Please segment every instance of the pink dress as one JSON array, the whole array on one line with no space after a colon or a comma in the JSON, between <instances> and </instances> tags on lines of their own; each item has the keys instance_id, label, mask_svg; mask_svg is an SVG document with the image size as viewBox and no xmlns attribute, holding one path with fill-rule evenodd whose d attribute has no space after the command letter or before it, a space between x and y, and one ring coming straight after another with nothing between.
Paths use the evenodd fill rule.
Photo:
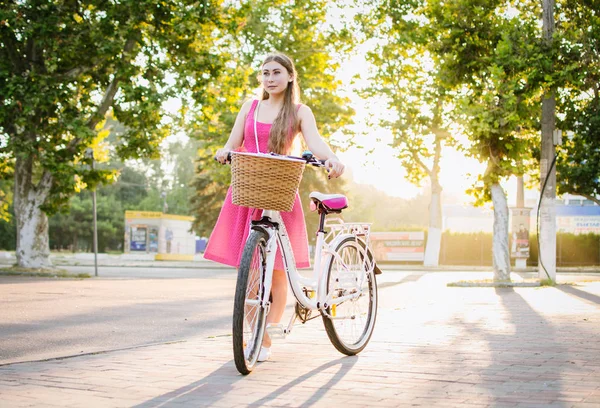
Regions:
<instances>
[{"instance_id":1,"label":"pink dress","mask_svg":"<svg viewBox=\"0 0 600 408\"><path fill-rule=\"evenodd\" d=\"M250 221L260 219L262 210L234 205L231 199L231 186L228 191L218 219L210 237L204 254L204 258L235 267L239 267L244 245L249 233ZM284 222L291 244L297 268L306 268L310 267L307 235L303 210L298 193L297 192L295 202L291 212L280 212ZM258 101L254 100L246 118L244 130L243 150L249 152L257 152L254 134L254 111ZM264 153L268 152L268 141L271 124L257 122L257 130L260 152ZM275 270L284 270L282 256L278 247L275 263Z\"/></svg>"}]
</instances>

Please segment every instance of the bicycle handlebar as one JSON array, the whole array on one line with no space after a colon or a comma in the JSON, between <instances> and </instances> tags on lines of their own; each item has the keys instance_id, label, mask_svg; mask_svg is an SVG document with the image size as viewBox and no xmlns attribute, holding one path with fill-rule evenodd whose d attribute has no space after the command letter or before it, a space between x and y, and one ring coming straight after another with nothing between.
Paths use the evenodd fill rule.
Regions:
<instances>
[{"instance_id":1,"label":"bicycle handlebar","mask_svg":"<svg viewBox=\"0 0 600 408\"><path fill-rule=\"evenodd\" d=\"M278 156L286 157L301 160L305 160L307 164L317 167L325 167L325 160L320 160L315 157L310 151L304 151L301 157L281 155ZM231 158L232 152L228 152L227 158L225 164L231 163ZM214 158L216 161L217 159L215 156ZM271 153L275 156L276 154Z\"/></svg>"}]
</instances>

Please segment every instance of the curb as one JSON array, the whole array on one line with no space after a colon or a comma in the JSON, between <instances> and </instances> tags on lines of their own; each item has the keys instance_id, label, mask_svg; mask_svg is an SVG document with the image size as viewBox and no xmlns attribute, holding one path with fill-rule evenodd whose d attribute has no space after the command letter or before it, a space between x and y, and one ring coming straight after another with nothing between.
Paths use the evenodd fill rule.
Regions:
<instances>
[{"instance_id":1,"label":"curb","mask_svg":"<svg viewBox=\"0 0 600 408\"><path fill-rule=\"evenodd\" d=\"M524 287L540 287L542 286L540 282L486 282L468 281L463 282L451 282L446 284L447 287L492 287L501 288Z\"/></svg>"}]
</instances>

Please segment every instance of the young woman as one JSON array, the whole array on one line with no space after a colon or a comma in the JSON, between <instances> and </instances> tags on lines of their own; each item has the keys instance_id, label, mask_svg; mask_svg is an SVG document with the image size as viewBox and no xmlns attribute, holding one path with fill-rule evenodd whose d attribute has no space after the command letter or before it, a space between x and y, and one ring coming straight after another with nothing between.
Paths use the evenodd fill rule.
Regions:
<instances>
[{"instance_id":1,"label":"young woman","mask_svg":"<svg viewBox=\"0 0 600 408\"><path fill-rule=\"evenodd\" d=\"M240 149L249 152L288 154L296 136L301 133L310 151L319 158L326 161L326 166L329 170L329 177L339 177L344 171L344 166L321 137L318 131L315 118L310 108L299 103L299 89L295 67L290 58L282 53L268 55L262 65L261 75L262 81L262 91L261 100L249 100L242 105L228 140L224 147L217 151L216 158L220 163L225 163L229 152ZM231 188L227 194L226 198L204 254L205 258L236 267L239 266L242 251L249 232L250 220L260 219L260 211L232 204ZM307 236L303 210L297 193L292 212L280 212L292 245L297 268L310 268ZM288 288L282 259L278 249L273 275L272 294L272 302L267 319L267 324L280 322L285 308ZM271 356L271 340L266 333L258 361L265 361ZM254 133L256 116L256 138ZM258 138L258 150L256 144Z\"/></svg>"}]
</instances>

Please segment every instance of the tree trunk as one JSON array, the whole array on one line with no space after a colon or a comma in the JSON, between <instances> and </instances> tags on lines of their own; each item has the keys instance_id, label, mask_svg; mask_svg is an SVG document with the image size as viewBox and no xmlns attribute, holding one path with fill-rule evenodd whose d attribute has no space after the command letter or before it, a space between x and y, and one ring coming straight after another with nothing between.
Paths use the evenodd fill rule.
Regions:
<instances>
[{"instance_id":1,"label":"tree trunk","mask_svg":"<svg viewBox=\"0 0 600 408\"><path fill-rule=\"evenodd\" d=\"M442 219L441 196L442 189L438 181L437 176L431 176L431 197L429 209L429 224L427 240L424 258L424 266L439 266L439 257L441 245L442 227Z\"/></svg>"},{"instance_id":2,"label":"tree trunk","mask_svg":"<svg viewBox=\"0 0 600 408\"><path fill-rule=\"evenodd\" d=\"M14 205L17 231L16 254L18 267L29 268L51 268L48 229L48 217L40 208L48 197L52 183L52 176L46 171L36 186L33 181L33 158L30 156L25 158L17 158L15 165L15 184Z\"/></svg>"},{"instance_id":3,"label":"tree trunk","mask_svg":"<svg viewBox=\"0 0 600 408\"><path fill-rule=\"evenodd\" d=\"M76 233L74 233L72 241L72 246L71 251L72 253L76 253L78 248L78 234Z\"/></svg>"},{"instance_id":4,"label":"tree trunk","mask_svg":"<svg viewBox=\"0 0 600 408\"><path fill-rule=\"evenodd\" d=\"M509 217L507 201L505 193L500 184L492 184L491 190L494 212L493 239L493 258L494 280L499 281L506 281L510 280L510 264L509 241L508 226L509 228Z\"/></svg>"}]
</instances>

